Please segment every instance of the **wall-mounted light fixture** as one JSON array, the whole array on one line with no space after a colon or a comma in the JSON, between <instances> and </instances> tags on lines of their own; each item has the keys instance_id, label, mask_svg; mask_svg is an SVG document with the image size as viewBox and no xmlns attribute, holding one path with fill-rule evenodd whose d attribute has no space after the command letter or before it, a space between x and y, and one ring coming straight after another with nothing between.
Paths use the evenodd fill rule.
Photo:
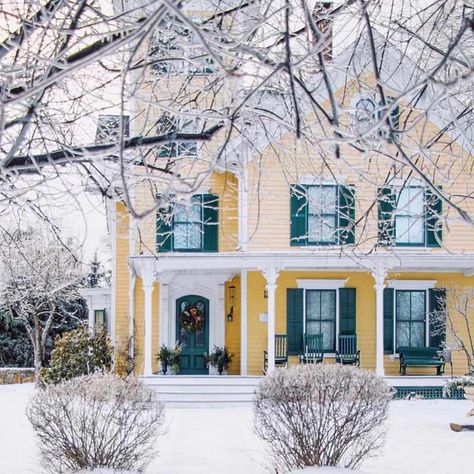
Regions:
<instances>
[{"instance_id":1,"label":"wall-mounted light fixture","mask_svg":"<svg viewBox=\"0 0 474 474\"><path fill-rule=\"evenodd\" d=\"M265 287L264 290L264 299L268 299L268 291Z\"/></svg>"},{"instance_id":2,"label":"wall-mounted light fixture","mask_svg":"<svg viewBox=\"0 0 474 474\"><path fill-rule=\"evenodd\" d=\"M235 295L235 286L229 286L228 291L229 289L229 296L230 310L228 314L227 315L227 320L228 322L232 322L234 317L234 313Z\"/></svg>"}]
</instances>

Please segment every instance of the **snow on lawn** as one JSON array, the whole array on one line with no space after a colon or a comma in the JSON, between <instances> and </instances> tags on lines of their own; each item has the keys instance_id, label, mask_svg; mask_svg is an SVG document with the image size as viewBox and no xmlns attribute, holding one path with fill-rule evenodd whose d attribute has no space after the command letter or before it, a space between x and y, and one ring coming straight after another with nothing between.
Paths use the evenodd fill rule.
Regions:
<instances>
[{"instance_id":1,"label":"snow on lawn","mask_svg":"<svg viewBox=\"0 0 474 474\"><path fill-rule=\"evenodd\" d=\"M252 429L252 406L222 408L167 408L167 434L159 439L159 455L149 467L146 474L263 474L269 472L265 468L268 464L264 449ZM472 474L474 463L474 432L453 433L449 428L449 422L474 423L474 418L468 419L464 417L471 405L468 401L429 400L394 401L391 406L388 437L384 448L378 457L366 461L361 468L366 474L418 474L428 472L432 474ZM32 431L25 415L25 407L33 391L32 385L0 385L0 474L39 474L38 453Z\"/></svg>"}]
</instances>

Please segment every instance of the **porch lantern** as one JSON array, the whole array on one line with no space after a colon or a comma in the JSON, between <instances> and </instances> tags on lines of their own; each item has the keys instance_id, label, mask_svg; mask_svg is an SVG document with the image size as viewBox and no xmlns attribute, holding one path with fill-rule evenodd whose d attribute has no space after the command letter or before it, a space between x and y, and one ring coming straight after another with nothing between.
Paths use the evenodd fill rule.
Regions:
<instances>
[{"instance_id":1,"label":"porch lantern","mask_svg":"<svg viewBox=\"0 0 474 474\"><path fill-rule=\"evenodd\" d=\"M229 313L227 315L227 321L232 323L234 315L233 317L233 315L235 298L235 286L229 286L229 293L230 309Z\"/></svg>"}]
</instances>

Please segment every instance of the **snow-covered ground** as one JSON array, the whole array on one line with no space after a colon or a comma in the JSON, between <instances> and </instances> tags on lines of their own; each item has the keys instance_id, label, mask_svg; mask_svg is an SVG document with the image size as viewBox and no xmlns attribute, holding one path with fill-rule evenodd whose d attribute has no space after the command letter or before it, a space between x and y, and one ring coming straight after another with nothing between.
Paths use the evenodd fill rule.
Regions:
<instances>
[{"instance_id":1,"label":"snow-covered ground","mask_svg":"<svg viewBox=\"0 0 474 474\"><path fill-rule=\"evenodd\" d=\"M229 408L167 408L167 434L159 440L159 455L148 469L146 474L264 474L268 463L263 447L253 432L251 407L242 406ZM388 435L386 445L378 457L365 462L361 468L366 474L472 474L474 470L474 432L453 433L449 428L449 422L474 423L474 419L463 417L470 407L470 402L441 400L433 401L394 401L391 406ZM0 386L0 474L39 474L37 451L32 431L24 413L26 404L33 391L32 385Z\"/></svg>"}]
</instances>

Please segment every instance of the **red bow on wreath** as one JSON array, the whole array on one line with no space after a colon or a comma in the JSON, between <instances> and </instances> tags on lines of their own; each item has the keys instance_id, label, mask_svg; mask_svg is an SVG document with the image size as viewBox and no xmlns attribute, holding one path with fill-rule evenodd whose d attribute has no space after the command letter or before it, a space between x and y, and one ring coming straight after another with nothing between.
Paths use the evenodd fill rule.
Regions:
<instances>
[{"instance_id":1,"label":"red bow on wreath","mask_svg":"<svg viewBox=\"0 0 474 474\"><path fill-rule=\"evenodd\" d=\"M194 332L203 328L203 316L201 311L195 306L191 306L181 312L180 317L181 324L182 328L188 332Z\"/></svg>"}]
</instances>

